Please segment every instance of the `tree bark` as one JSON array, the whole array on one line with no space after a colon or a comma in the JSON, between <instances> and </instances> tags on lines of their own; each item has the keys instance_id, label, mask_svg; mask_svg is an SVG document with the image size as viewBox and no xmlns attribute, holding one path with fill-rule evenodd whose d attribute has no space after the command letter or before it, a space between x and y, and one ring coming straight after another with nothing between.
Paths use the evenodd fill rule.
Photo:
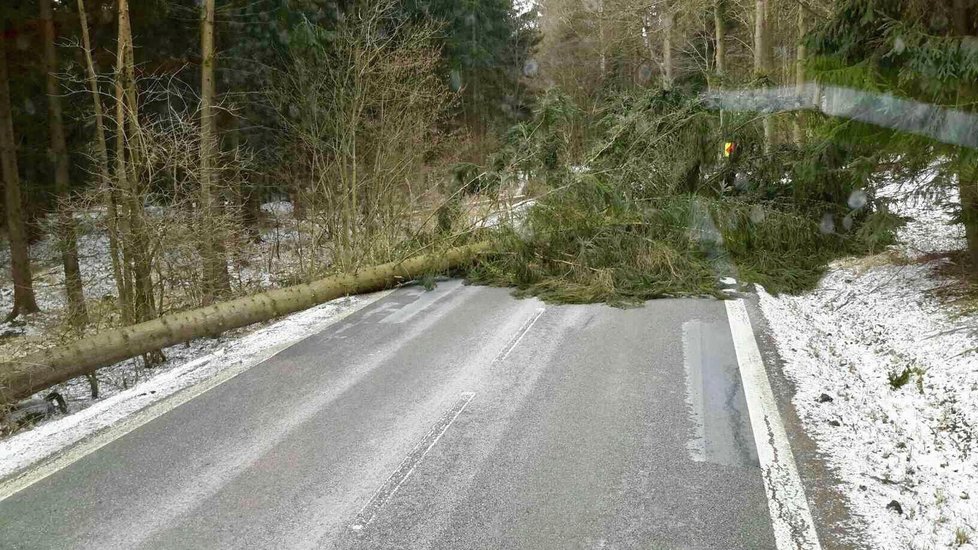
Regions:
<instances>
[{"instance_id":1,"label":"tree bark","mask_svg":"<svg viewBox=\"0 0 978 550\"><path fill-rule=\"evenodd\" d=\"M978 170L970 165L958 171L958 185L962 215L962 222L965 228L968 255L971 262L971 275L978 280Z\"/></svg>"},{"instance_id":2,"label":"tree bark","mask_svg":"<svg viewBox=\"0 0 978 550\"><path fill-rule=\"evenodd\" d=\"M771 75L769 48L767 14L768 16L768 0L756 0L755 7L754 65L755 76L763 81L766 87ZM773 118L769 115L765 115L762 122L763 130L763 145L765 153L771 153L774 136Z\"/></svg>"},{"instance_id":3,"label":"tree bark","mask_svg":"<svg viewBox=\"0 0 978 550\"><path fill-rule=\"evenodd\" d=\"M795 77L796 91L796 95L800 98L805 91L805 67L807 55L806 47L804 43L807 33L807 25L804 8L799 6L798 11L798 42L796 52ZM793 122L793 139L796 146L802 147L805 141L804 130L802 123L804 115L800 112L795 114Z\"/></svg>"},{"instance_id":4,"label":"tree bark","mask_svg":"<svg viewBox=\"0 0 978 550\"><path fill-rule=\"evenodd\" d=\"M716 75L721 84L726 74L726 25L724 0L715 0L714 8L715 46L715 69Z\"/></svg>"},{"instance_id":5,"label":"tree bark","mask_svg":"<svg viewBox=\"0 0 978 550\"><path fill-rule=\"evenodd\" d=\"M0 159L4 179L7 225L10 244L12 276L14 287L14 300L13 309L6 318L10 320L22 314L27 314L39 311L32 284L32 278L29 254L29 246L24 219L16 152L16 142L14 137L6 54L6 38L0 35Z\"/></svg>"},{"instance_id":6,"label":"tree bark","mask_svg":"<svg viewBox=\"0 0 978 550\"><path fill-rule=\"evenodd\" d=\"M303 310L338 297L380 290L427 273L443 271L463 264L489 249L489 244L484 242L452 249L443 253L426 255L373 267L348 275L333 276L311 283L267 292L193 310L171 314L132 326L104 332L88 338L14 361L0 363L0 403L10 403L70 379L90 373L98 368L196 338L218 335L222 332Z\"/></svg>"},{"instance_id":7,"label":"tree bark","mask_svg":"<svg viewBox=\"0 0 978 550\"><path fill-rule=\"evenodd\" d=\"M974 156L958 153L963 157L959 161L962 166L958 170L958 186L962 216L962 222L965 227L968 256L971 262L971 276L978 281L978 169L975 165ZM967 0L955 0L953 4L954 22L954 32L959 36L967 36L972 33L974 22ZM969 89L963 80L958 86L958 103L963 104L973 97L974 88Z\"/></svg>"},{"instance_id":8,"label":"tree bark","mask_svg":"<svg viewBox=\"0 0 978 550\"><path fill-rule=\"evenodd\" d=\"M56 36L52 13L51 0L39 0L44 39L44 65L46 73L46 89L48 97L48 105L50 136L50 150L55 171L55 189L57 197L63 203L57 205L57 229L65 278L66 299L69 322L76 327L84 326L88 321L78 256L76 228L72 212L66 202L70 195L70 168L65 136L61 103L58 90Z\"/></svg>"},{"instance_id":9,"label":"tree bark","mask_svg":"<svg viewBox=\"0 0 978 550\"><path fill-rule=\"evenodd\" d=\"M150 247L144 220L142 190L135 167L140 163L138 108L134 75L134 64L131 29L129 19L128 0L118 0L118 36L115 75L116 133L116 180L123 210L119 218L120 233L122 237L121 250L124 280L130 302L123 311L123 318L130 322L144 321L157 316L152 286Z\"/></svg>"},{"instance_id":10,"label":"tree bark","mask_svg":"<svg viewBox=\"0 0 978 550\"><path fill-rule=\"evenodd\" d=\"M673 42L674 15L670 7L667 7L664 15L663 24L663 88L667 90L672 88L674 81Z\"/></svg>"},{"instance_id":11,"label":"tree bark","mask_svg":"<svg viewBox=\"0 0 978 550\"><path fill-rule=\"evenodd\" d=\"M230 289L229 278L224 248L221 242L214 197L214 168L217 143L215 128L214 105L215 94L214 61L215 54L214 43L215 0L204 0L201 11L201 48L202 52L201 77L201 129L200 162L201 209L203 233L202 238L202 254L204 277L204 304L211 303L220 296L228 293Z\"/></svg>"},{"instance_id":12,"label":"tree bark","mask_svg":"<svg viewBox=\"0 0 978 550\"><path fill-rule=\"evenodd\" d=\"M120 253L119 237L118 198L110 174L110 169L101 94L96 71L92 56L87 16L84 0L77 0L82 40L82 47L85 60L86 76L93 102L96 139L94 144L100 191L103 195L107 214L107 231L109 238L109 250L118 297L119 311L125 311L130 301L126 291L127 287L123 274Z\"/></svg>"}]
</instances>

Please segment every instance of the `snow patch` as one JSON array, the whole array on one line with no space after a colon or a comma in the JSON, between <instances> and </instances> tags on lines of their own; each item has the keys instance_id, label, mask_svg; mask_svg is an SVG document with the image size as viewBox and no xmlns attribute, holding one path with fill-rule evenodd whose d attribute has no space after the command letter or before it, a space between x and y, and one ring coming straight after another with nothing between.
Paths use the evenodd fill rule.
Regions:
<instances>
[{"instance_id":1,"label":"snow patch","mask_svg":"<svg viewBox=\"0 0 978 550\"><path fill-rule=\"evenodd\" d=\"M893 254L874 259L836 262L816 290L806 295L774 297L759 288L761 307L775 337L786 374L798 390L792 402L821 451L844 483L842 489L856 514L866 518L874 548L974 548L978 537L978 356L977 317L954 316L932 292L945 284L934 272L946 259L925 260L924 255L962 249L965 240L962 226L954 224L945 205L955 202L954 192L925 201L890 184L879 194L892 200L895 213L913 218L899 233L901 244ZM911 260L893 263L894 256Z\"/></svg>"}]
</instances>

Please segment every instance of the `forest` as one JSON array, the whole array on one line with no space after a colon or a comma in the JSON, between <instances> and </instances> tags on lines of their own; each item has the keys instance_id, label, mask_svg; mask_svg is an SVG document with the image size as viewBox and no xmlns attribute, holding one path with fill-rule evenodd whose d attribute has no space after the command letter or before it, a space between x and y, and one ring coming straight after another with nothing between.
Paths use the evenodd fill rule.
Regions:
<instances>
[{"instance_id":1,"label":"forest","mask_svg":"<svg viewBox=\"0 0 978 550\"><path fill-rule=\"evenodd\" d=\"M555 302L630 304L665 296L722 296L727 277L789 294L814 288L832 260L883 252L904 220L879 192L889 181L909 182L912 195L937 202L951 196L957 219L966 227L966 249L950 256L951 271L970 289L978 273L978 172L970 140L978 78L977 3L967 0L541 0L532 3L504 0L16 0L1 7L0 128L5 214L0 374L7 402L83 375L98 395L98 368L137 355L142 369L164 361L163 348L309 307L327 299L453 271L475 282L505 286ZM827 110L825 96L838 89L860 91L843 110ZM962 121L957 138L933 131L932 114ZM930 108L920 112L859 117L839 113L886 113L898 100ZM746 91L761 99L745 106L735 98Z\"/></svg>"}]
</instances>

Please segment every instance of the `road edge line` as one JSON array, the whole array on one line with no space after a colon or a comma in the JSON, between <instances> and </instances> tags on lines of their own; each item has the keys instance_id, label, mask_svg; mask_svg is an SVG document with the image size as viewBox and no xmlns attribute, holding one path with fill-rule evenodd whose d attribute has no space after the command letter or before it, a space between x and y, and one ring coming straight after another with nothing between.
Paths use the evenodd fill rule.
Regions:
<instances>
[{"instance_id":1,"label":"road edge line","mask_svg":"<svg viewBox=\"0 0 978 550\"><path fill-rule=\"evenodd\" d=\"M788 440L786 430L778 412L777 405L757 342L744 300L725 300L727 315L748 408L751 425L763 477L776 544L779 550L821 550L814 521Z\"/></svg>"},{"instance_id":2,"label":"road edge line","mask_svg":"<svg viewBox=\"0 0 978 550\"><path fill-rule=\"evenodd\" d=\"M60 450L40 459L20 472L0 481L0 502L39 482L174 409L200 396L322 331L320 331L286 344L275 346L253 356L253 360L235 365L216 373L211 377L179 390L164 399L148 405ZM390 295L394 290L384 290L376 293L364 302L323 324L321 330L333 325Z\"/></svg>"}]
</instances>

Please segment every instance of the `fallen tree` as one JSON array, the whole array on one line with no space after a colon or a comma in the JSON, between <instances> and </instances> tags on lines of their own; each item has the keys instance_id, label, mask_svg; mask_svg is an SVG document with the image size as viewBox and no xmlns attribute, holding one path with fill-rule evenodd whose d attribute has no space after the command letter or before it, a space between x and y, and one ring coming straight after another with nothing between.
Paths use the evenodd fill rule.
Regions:
<instances>
[{"instance_id":1,"label":"fallen tree","mask_svg":"<svg viewBox=\"0 0 978 550\"><path fill-rule=\"evenodd\" d=\"M339 297L384 289L428 273L443 271L463 264L489 248L489 243L483 242L405 260L367 268L352 274L331 276L311 283L273 290L196 309L174 313L131 326L103 332L77 341L16 360L0 363L0 404L14 402L73 378L92 373L99 368L197 338L217 335L223 332L303 310Z\"/></svg>"}]
</instances>

